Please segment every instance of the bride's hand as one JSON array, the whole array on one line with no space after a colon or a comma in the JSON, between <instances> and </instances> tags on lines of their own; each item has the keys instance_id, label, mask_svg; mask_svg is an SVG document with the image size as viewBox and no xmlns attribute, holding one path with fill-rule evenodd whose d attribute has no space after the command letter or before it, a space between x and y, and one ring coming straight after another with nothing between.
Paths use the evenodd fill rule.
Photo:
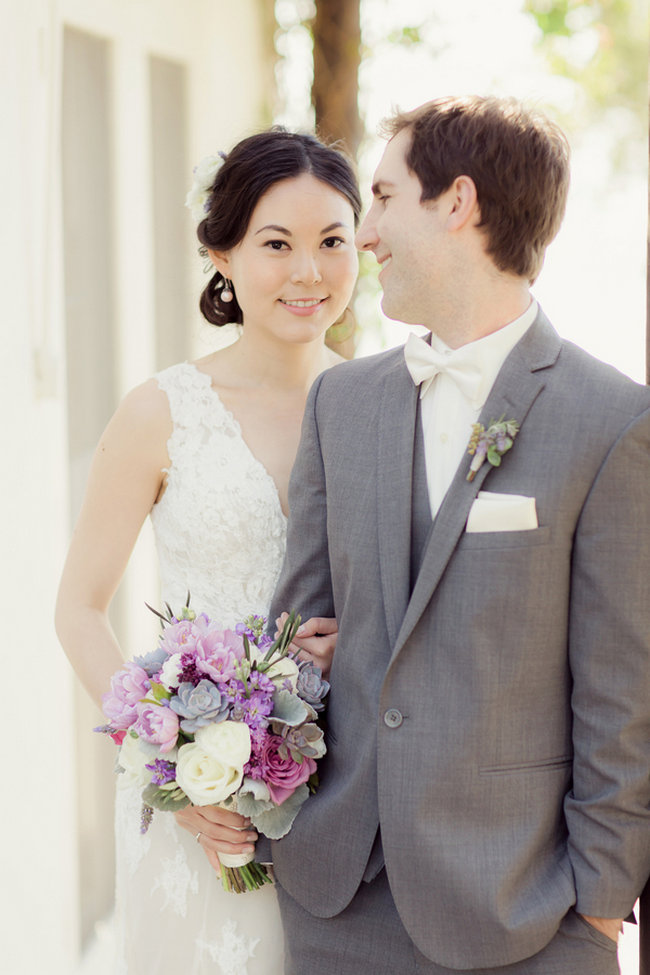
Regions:
<instances>
[{"instance_id":1,"label":"bride's hand","mask_svg":"<svg viewBox=\"0 0 650 975\"><path fill-rule=\"evenodd\" d=\"M236 813L213 806L198 806L189 805L174 814L178 824L192 834L201 845L211 866L219 873L221 869L218 852L233 854L252 852L257 835L249 820Z\"/></svg>"},{"instance_id":2,"label":"bride's hand","mask_svg":"<svg viewBox=\"0 0 650 975\"><path fill-rule=\"evenodd\" d=\"M293 642L290 646L292 651L298 654L299 659L306 660L312 660L321 670L323 676L327 677L330 670L338 636L338 626L335 618L322 618L314 617L302 624L297 631ZM278 636L288 617L288 613L283 613L276 621L277 630L275 635Z\"/></svg>"}]
</instances>

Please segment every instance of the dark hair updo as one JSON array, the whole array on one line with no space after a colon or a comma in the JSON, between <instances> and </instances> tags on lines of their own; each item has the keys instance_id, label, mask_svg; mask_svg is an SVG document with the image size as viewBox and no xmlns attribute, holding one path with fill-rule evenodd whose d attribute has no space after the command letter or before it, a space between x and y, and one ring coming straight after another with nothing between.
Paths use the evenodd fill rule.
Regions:
<instances>
[{"instance_id":1,"label":"dark hair updo","mask_svg":"<svg viewBox=\"0 0 650 975\"><path fill-rule=\"evenodd\" d=\"M334 147L325 145L312 135L292 133L280 127L275 127L270 130L250 136L239 142L226 156L212 187L207 216L198 224L197 235L202 246L200 253L207 257L207 250L228 251L242 240L247 230L251 216L259 200L275 183L307 173L335 189L349 201L354 212L355 228L358 224L361 210L361 200L356 176L346 156ZM229 303L220 298L226 279L216 271L201 295L200 310L207 321L218 326L228 323L242 323L243 315L235 295Z\"/></svg>"}]
</instances>

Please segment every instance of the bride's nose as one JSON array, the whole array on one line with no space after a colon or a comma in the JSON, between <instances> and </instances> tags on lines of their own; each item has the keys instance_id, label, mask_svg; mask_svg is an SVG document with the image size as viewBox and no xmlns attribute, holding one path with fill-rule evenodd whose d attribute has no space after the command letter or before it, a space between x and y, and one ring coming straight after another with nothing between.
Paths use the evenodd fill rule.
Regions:
<instances>
[{"instance_id":1,"label":"bride's nose","mask_svg":"<svg viewBox=\"0 0 650 975\"><path fill-rule=\"evenodd\" d=\"M295 259L291 277L292 283L315 284L322 280L322 276L317 258L311 253L305 252L301 254L297 253Z\"/></svg>"}]
</instances>

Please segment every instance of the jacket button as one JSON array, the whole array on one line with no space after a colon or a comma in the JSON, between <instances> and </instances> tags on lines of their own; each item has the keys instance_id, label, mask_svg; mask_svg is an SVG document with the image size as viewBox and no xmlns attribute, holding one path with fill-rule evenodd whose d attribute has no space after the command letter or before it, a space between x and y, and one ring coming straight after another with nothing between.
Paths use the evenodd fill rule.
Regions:
<instances>
[{"instance_id":1,"label":"jacket button","mask_svg":"<svg viewBox=\"0 0 650 975\"><path fill-rule=\"evenodd\" d=\"M390 728L397 728L403 723L403 716L399 710L390 708L384 713L384 723Z\"/></svg>"}]
</instances>

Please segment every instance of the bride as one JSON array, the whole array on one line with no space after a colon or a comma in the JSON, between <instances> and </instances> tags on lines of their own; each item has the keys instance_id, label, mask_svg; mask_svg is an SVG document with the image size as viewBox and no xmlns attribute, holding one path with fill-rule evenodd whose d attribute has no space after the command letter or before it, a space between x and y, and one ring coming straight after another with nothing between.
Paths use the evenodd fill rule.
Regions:
<instances>
[{"instance_id":1,"label":"bride","mask_svg":"<svg viewBox=\"0 0 650 975\"><path fill-rule=\"evenodd\" d=\"M156 537L164 600L175 609L182 607L189 589L194 609L206 612L228 628L252 613L266 614L284 553L289 475L295 457L307 392L316 376L339 358L323 344L325 331L345 313L355 281L358 263L353 239L361 205L355 177L345 157L310 136L272 130L246 138L224 156L211 157L195 171L197 181L187 201L199 209L197 235L216 271L201 297L202 314L217 327L233 321L242 325L237 342L199 360L170 367L128 394L104 431L93 461L86 494L61 579L56 616L58 636L86 689L98 703L123 660L106 613L146 516L150 514ZM275 890L270 886L240 896L223 891L217 854L252 849L257 835L239 815L212 807L188 807L175 815L157 812L147 833L141 835L139 790L125 787L116 790L116 919L118 954L115 971L121 975L160 975L180 971L188 975L282 975L283 937ZM298 635L301 648L326 668L336 639L335 620L309 620Z\"/></svg>"}]
</instances>

